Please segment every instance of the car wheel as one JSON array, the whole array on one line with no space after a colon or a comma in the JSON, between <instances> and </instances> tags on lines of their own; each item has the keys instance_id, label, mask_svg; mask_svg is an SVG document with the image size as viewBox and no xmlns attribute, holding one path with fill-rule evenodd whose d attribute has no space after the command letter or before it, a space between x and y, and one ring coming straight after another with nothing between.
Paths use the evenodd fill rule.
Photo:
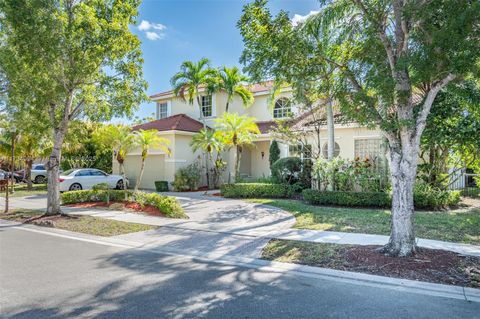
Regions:
<instances>
[{"instance_id":1,"label":"car wheel","mask_svg":"<svg viewBox=\"0 0 480 319\"><path fill-rule=\"evenodd\" d=\"M116 189L121 190L125 187L124 186L123 180L119 180L116 185Z\"/></svg>"},{"instance_id":2,"label":"car wheel","mask_svg":"<svg viewBox=\"0 0 480 319\"><path fill-rule=\"evenodd\" d=\"M69 191L77 191L82 190L82 186L78 183L76 183L72 184L69 188Z\"/></svg>"},{"instance_id":3,"label":"car wheel","mask_svg":"<svg viewBox=\"0 0 480 319\"><path fill-rule=\"evenodd\" d=\"M45 176L39 175L35 177L34 182L37 184L41 184L45 183Z\"/></svg>"}]
</instances>

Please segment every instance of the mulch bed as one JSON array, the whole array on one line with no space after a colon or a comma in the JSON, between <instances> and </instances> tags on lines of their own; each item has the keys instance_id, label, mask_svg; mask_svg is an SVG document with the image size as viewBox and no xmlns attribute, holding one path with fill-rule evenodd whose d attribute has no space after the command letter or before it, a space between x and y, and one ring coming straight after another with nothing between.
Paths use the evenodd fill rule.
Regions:
<instances>
[{"instance_id":1,"label":"mulch bed","mask_svg":"<svg viewBox=\"0 0 480 319\"><path fill-rule=\"evenodd\" d=\"M65 205L69 207L86 208L107 208L114 209L144 213L148 215L162 217L166 217L166 215L157 208L151 205L145 205L142 207L139 203L133 202L110 201L108 204L105 202L87 202Z\"/></svg>"},{"instance_id":2,"label":"mulch bed","mask_svg":"<svg viewBox=\"0 0 480 319\"><path fill-rule=\"evenodd\" d=\"M360 272L383 276L403 278L414 280L480 288L480 257L462 256L456 253L448 251L418 248L415 256L406 258L398 258L386 256L378 252L379 246L356 246L346 250L342 256L345 262L345 270Z\"/></svg>"},{"instance_id":3,"label":"mulch bed","mask_svg":"<svg viewBox=\"0 0 480 319\"><path fill-rule=\"evenodd\" d=\"M401 258L386 256L377 250L381 247L372 245L368 246L350 245L304 243L293 241L282 241L272 240L271 243L285 244L285 249L271 252L264 250L262 258L270 260L280 260L282 256L289 258L289 262L334 269L391 277L436 283L463 286L467 287L480 288L480 257L464 256L449 251L418 248L414 256ZM315 251L315 245L322 245L320 249ZM288 252L297 252L290 256Z\"/></svg>"}]
</instances>

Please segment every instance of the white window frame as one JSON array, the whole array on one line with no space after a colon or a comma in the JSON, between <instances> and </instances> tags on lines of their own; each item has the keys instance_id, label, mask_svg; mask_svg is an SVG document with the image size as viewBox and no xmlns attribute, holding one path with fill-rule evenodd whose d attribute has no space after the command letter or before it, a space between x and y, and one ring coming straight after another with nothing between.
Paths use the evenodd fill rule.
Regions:
<instances>
[{"instance_id":1,"label":"white window frame","mask_svg":"<svg viewBox=\"0 0 480 319\"><path fill-rule=\"evenodd\" d=\"M205 94L200 97L200 103L202 103L200 109L202 113L201 115L205 118L211 118L216 117L216 106L215 101L216 97L215 94ZM211 114L207 116L206 117L203 111L203 98L209 96L211 97Z\"/></svg>"},{"instance_id":2,"label":"white window frame","mask_svg":"<svg viewBox=\"0 0 480 319\"><path fill-rule=\"evenodd\" d=\"M341 149L340 145L336 142L334 142L334 158L339 156L341 151ZM322 155L324 158L328 158L328 141L324 143L322 149ZM338 154L337 152L338 149Z\"/></svg>"},{"instance_id":3,"label":"white window frame","mask_svg":"<svg viewBox=\"0 0 480 319\"><path fill-rule=\"evenodd\" d=\"M313 145L307 144L303 145L301 144L292 144L294 145L289 145L288 152L289 156L295 157L299 157L302 161L305 160L311 159L312 151L313 151L312 146ZM310 153L310 156L305 156L306 153L305 148L309 148L311 150L307 151ZM292 151L292 148L296 148L296 150Z\"/></svg>"},{"instance_id":4,"label":"white window frame","mask_svg":"<svg viewBox=\"0 0 480 319\"><path fill-rule=\"evenodd\" d=\"M279 97L275 102L274 108L273 111L273 118L278 119L287 118L291 116L292 114L292 105L291 100L285 97ZM280 107L276 107L278 106L276 105L280 103L280 101L287 101Z\"/></svg>"},{"instance_id":5,"label":"white window frame","mask_svg":"<svg viewBox=\"0 0 480 319\"><path fill-rule=\"evenodd\" d=\"M354 140L354 158L358 158L362 159L362 160L366 158L366 157L360 157L358 153L357 152L357 143L361 141L374 141L379 142L379 146L378 153L376 156L376 157L381 158L384 152L383 146L382 144L383 142L381 137L377 137L373 136L371 137L356 137ZM371 160L375 158L372 158L368 157ZM362 151L365 153L366 153L366 151Z\"/></svg>"},{"instance_id":6,"label":"white window frame","mask_svg":"<svg viewBox=\"0 0 480 319\"><path fill-rule=\"evenodd\" d=\"M162 119L171 116L171 101L167 100L169 101L157 102L156 113L156 119ZM160 109L161 105L165 105L166 103L167 108L166 112L166 116L162 117L161 115L161 111Z\"/></svg>"}]
</instances>

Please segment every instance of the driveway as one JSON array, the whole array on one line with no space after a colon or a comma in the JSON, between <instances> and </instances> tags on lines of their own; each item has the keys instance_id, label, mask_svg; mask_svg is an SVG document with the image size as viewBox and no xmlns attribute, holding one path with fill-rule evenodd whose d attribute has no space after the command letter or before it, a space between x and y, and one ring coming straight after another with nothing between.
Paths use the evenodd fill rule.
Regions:
<instances>
[{"instance_id":1,"label":"driveway","mask_svg":"<svg viewBox=\"0 0 480 319\"><path fill-rule=\"evenodd\" d=\"M115 219L120 221L150 224L162 227L149 231L122 235L116 237L133 242L141 243L146 247L161 246L168 250L181 251L193 255L211 254L224 255L230 255L255 258L259 256L262 249L268 241L268 234L288 230L295 224L295 219L291 214L279 209L258 204L206 195L202 192L180 193L168 192L163 195L175 196L181 204L189 218L188 220L163 218L124 212L94 209L79 209L64 207L63 210L70 213ZM17 208L40 209L46 209L46 196L30 196L21 198L12 198L11 207ZM0 211L4 202L0 201Z\"/></svg>"}]
</instances>

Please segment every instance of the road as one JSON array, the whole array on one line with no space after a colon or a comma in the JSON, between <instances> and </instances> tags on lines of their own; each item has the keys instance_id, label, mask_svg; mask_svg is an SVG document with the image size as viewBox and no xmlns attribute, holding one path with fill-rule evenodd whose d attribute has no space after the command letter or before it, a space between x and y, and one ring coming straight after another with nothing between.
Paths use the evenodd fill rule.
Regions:
<instances>
[{"instance_id":1,"label":"road","mask_svg":"<svg viewBox=\"0 0 480 319\"><path fill-rule=\"evenodd\" d=\"M196 260L188 257L172 256L54 236L46 234L18 229L10 226L2 226L0 232L0 318L182 318L413 318L480 318L480 303L423 295L388 289L356 285L321 279L301 277L279 272L268 272L257 269Z\"/></svg>"}]
</instances>

